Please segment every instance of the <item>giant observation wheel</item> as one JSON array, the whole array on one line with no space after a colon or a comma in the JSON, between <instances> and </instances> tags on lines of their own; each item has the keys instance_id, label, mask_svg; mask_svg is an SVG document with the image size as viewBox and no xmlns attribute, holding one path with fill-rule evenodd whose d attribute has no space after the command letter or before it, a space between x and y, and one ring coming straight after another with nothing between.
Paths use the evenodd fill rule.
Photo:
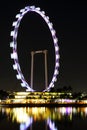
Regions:
<instances>
[{"instance_id":1,"label":"giant observation wheel","mask_svg":"<svg viewBox=\"0 0 87 130\"><path fill-rule=\"evenodd\" d=\"M53 28L53 24L49 21L49 17L45 15L45 12L40 10L40 8L38 7L32 6L28 6L20 10L20 13L16 15L16 20L17 21L13 22L12 27L13 25L14 29L15 30L11 31L12 41L10 44L10 48L11 47L13 52L11 54L11 59L15 60L14 61L13 68L15 70L17 70L17 76L16 74L17 79L21 80L21 86L26 88L26 91L35 91L35 90L31 88L31 87L26 81L21 70L18 58L17 49L17 39L18 31L20 24L20 23L22 19L25 14L31 12L31 11L37 13L43 18L46 23L47 24L52 36L54 46L55 54L55 64L54 71L51 82L49 83L48 87L44 90L42 91L49 91L53 86L54 88L54 83L56 82L58 73L60 72L58 71L59 65L59 53L58 40L56 36L56 33L54 29Z\"/></svg>"}]
</instances>

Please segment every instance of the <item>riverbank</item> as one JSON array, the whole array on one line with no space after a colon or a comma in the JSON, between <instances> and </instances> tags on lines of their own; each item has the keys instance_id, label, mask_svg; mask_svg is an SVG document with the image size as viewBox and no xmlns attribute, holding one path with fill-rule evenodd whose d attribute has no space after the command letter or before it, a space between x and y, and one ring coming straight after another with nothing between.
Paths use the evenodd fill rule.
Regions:
<instances>
[{"instance_id":1,"label":"riverbank","mask_svg":"<svg viewBox=\"0 0 87 130\"><path fill-rule=\"evenodd\" d=\"M15 104L11 103L13 104L8 104L0 103L0 106L3 107L87 107L87 104L75 103L26 103L28 104L24 103L13 103Z\"/></svg>"}]
</instances>

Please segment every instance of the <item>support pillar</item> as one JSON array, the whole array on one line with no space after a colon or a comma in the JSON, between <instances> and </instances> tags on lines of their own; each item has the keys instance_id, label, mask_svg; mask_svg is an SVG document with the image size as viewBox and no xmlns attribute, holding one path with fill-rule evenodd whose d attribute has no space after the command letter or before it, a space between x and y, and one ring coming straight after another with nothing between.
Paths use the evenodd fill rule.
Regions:
<instances>
[{"instance_id":1,"label":"support pillar","mask_svg":"<svg viewBox=\"0 0 87 130\"><path fill-rule=\"evenodd\" d=\"M33 73L34 67L34 51L32 51L31 54L31 87L33 90L33 77L34 71Z\"/></svg>"},{"instance_id":2,"label":"support pillar","mask_svg":"<svg viewBox=\"0 0 87 130\"><path fill-rule=\"evenodd\" d=\"M33 84L34 70L34 55L39 53L43 53L44 54L44 58L45 72L45 87L47 90L48 84L48 74L47 70L48 72L47 67L47 50L41 50L39 51L32 51L31 54L31 87L33 90Z\"/></svg>"},{"instance_id":3,"label":"support pillar","mask_svg":"<svg viewBox=\"0 0 87 130\"><path fill-rule=\"evenodd\" d=\"M45 61L45 87L47 90L48 84L48 75L47 71L48 73L47 68L47 50L42 51L44 52L44 56L45 60L44 63Z\"/></svg>"}]
</instances>

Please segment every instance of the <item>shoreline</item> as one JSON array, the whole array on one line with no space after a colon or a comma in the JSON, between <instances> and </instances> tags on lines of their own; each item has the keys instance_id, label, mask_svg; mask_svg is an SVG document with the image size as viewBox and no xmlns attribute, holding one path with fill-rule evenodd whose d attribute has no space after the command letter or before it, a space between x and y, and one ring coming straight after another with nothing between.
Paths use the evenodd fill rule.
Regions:
<instances>
[{"instance_id":1,"label":"shoreline","mask_svg":"<svg viewBox=\"0 0 87 130\"><path fill-rule=\"evenodd\" d=\"M40 104L36 103L26 103L28 104L24 103L15 103L13 104L0 104L1 107L87 107L87 104L71 103L66 103L68 104L64 103L65 104L57 103L38 103Z\"/></svg>"}]
</instances>

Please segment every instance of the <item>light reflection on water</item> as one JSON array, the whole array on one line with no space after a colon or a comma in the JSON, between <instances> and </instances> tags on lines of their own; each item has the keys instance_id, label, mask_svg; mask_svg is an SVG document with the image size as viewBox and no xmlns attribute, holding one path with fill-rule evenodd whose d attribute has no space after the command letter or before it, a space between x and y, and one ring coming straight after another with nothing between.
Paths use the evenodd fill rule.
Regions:
<instances>
[{"instance_id":1,"label":"light reflection on water","mask_svg":"<svg viewBox=\"0 0 87 130\"><path fill-rule=\"evenodd\" d=\"M58 123L66 121L70 122L69 123L74 121L72 120L76 117L80 118L87 121L87 107L76 107L78 108L72 107L58 107L54 108L40 107L24 107L12 108L4 107L0 107L0 116L1 114L3 118L3 115L7 115L5 116L6 120L5 121L11 122L13 125L14 121L16 124L19 124L19 128L16 129L23 130L33 130L33 128L36 129L32 126L36 123L38 124L37 126L37 129L39 130L39 126L38 125L43 125L41 122L45 122L44 123L44 127L42 127L42 130L58 130L62 130L60 126L60 129L58 127Z\"/></svg>"}]
</instances>

